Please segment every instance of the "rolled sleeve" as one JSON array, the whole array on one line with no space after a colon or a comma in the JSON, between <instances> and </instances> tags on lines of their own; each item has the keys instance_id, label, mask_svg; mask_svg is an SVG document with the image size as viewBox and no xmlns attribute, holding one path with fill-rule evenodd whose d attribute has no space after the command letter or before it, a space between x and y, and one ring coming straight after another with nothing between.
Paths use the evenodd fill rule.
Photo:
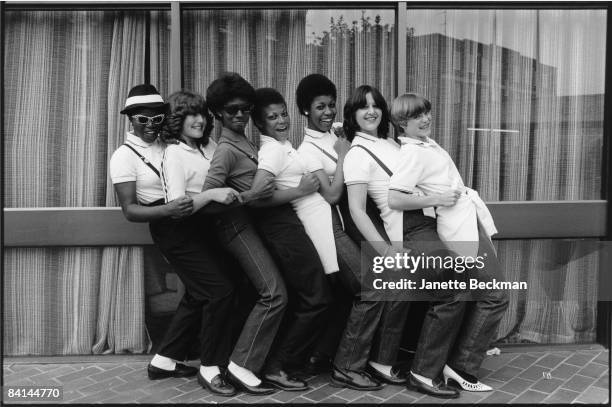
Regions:
<instances>
[{"instance_id":1,"label":"rolled sleeve","mask_svg":"<svg viewBox=\"0 0 612 407\"><path fill-rule=\"evenodd\" d=\"M366 152L361 149L353 148L346 154L343 165L344 181L346 185L361 183L368 183L371 178L371 159Z\"/></svg>"},{"instance_id":2,"label":"rolled sleeve","mask_svg":"<svg viewBox=\"0 0 612 407\"><path fill-rule=\"evenodd\" d=\"M419 158L417 152L412 148L402 148L398 162L396 166L393 170L393 174L390 180L389 189L405 192L414 192L417 185L421 178L424 168L423 164Z\"/></svg>"},{"instance_id":3,"label":"rolled sleeve","mask_svg":"<svg viewBox=\"0 0 612 407\"><path fill-rule=\"evenodd\" d=\"M137 179L137 170L134 159L127 154L134 154L126 148L124 147L116 150L111 157L109 165L109 172L112 183L115 184L126 182L135 182Z\"/></svg>"},{"instance_id":4,"label":"rolled sleeve","mask_svg":"<svg viewBox=\"0 0 612 407\"><path fill-rule=\"evenodd\" d=\"M271 143L267 143L262 146L258 154L258 169L262 169L267 171L271 173L275 176L281 173L286 165L286 160L287 156L283 148L279 144L278 146Z\"/></svg>"}]
</instances>

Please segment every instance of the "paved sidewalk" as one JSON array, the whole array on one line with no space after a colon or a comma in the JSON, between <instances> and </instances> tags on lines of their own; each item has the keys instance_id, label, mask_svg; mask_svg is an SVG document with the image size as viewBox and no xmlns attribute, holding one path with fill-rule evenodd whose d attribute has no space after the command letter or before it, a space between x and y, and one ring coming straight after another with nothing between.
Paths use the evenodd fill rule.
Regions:
<instances>
[{"instance_id":1,"label":"paved sidewalk","mask_svg":"<svg viewBox=\"0 0 612 407\"><path fill-rule=\"evenodd\" d=\"M147 355L35 358L5 358L3 366L4 386L52 385L63 386L63 403L290 403L400 403L404 404L421 403L445 404L460 403L494 403L498 404L517 403L609 403L610 374L609 365L609 351L593 346L571 350L531 351L527 348L502 349L502 355L488 357L483 364L480 378L496 390L488 393L462 393L459 399L447 401L426 396L400 386L388 385L380 391L364 392L330 387L326 374L307 378L311 389L305 392L290 392L280 391L265 398L241 394L229 399L211 395L201 388L194 378L151 381L146 377L146 367L149 359Z\"/></svg>"}]
</instances>

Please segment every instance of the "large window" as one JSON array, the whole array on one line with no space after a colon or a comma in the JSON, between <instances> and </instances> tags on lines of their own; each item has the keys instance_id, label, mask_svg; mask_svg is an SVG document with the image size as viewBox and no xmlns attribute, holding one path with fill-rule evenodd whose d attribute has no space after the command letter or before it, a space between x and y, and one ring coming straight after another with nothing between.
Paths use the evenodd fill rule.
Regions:
<instances>
[{"instance_id":1,"label":"large window","mask_svg":"<svg viewBox=\"0 0 612 407\"><path fill-rule=\"evenodd\" d=\"M6 12L4 32L5 49L4 84L4 203L9 208L117 206L115 194L107 174L109 156L124 140L129 121L119 113L131 86L148 81L166 95L168 91L168 75L169 11L37 11L15 10ZM142 352L148 350L150 343L144 323L145 314L144 261L142 247L66 248L8 248L4 256L4 353L12 355L43 354L82 354L112 352ZM94 229L84 233L97 234Z\"/></svg>"},{"instance_id":2,"label":"large window","mask_svg":"<svg viewBox=\"0 0 612 407\"><path fill-rule=\"evenodd\" d=\"M335 120L342 121L342 106L352 90L362 84L370 84L377 87L387 99L395 95L395 37L395 12L391 10L299 10L187 10L183 11L184 67L184 81L187 88L196 90L204 94L209 83L224 71L236 71L251 82L254 87L274 87L284 95L287 101L292 122L292 143L297 146L301 140L305 121L299 113L295 104L295 90L300 80L307 75L315 72L325 74L335 83L338 90L338 114Z\"/></svg>"},{"instance_id":3,"label":"large window","mask_svg":"<svg viewBox=\"0 0 612 407\"><path fill-rule=\"evenodd\" d=\"M531 213L528 205L542 200L559 212L559 201L577 201L578 208L601 205L602 191L602 160L607 10L428 9L395 10L400 3L390 3L375 9L321 9L295 8L224 10L202 4L153 3L148 11L79 5L83 9L6 5L3 26L5 58L3 91L4 105L3 139L5 216L18 212L21 219L36 211L44 239L32 232L25 247L8 247L4 253L4 352L11 355L139 352L149 350L156 328L145 324L145 316L170 312L180 295L180 288L153 248L147 245L148 233L142 224L143 238L114 243L106 215L97 218L97 211L119 212L113 188L107 173L109 156L122 143L130 124L120 112L130 87L145 82L155 85L164 97L177 90L181 74L185 88L204 94L208 85L223 71L237 71L256 87L275 87L286 97L292 121L292 143L300 144L305 121L295 106L295 90L300 79L315 71L326 75L338 86L338 121L343 120L342 107L353 88L366 83L378 87L389 102L403 90L421 93L433 102L434 136L455 160L466 184L478 190L485 201ZM570 343L595 341L597 312L596 287L600 259L594 254L561 262L560 279L543 287L541 278L559 245L549 234L516 234L516 225L510 239L495 241L506 275L530 282L530 292L514 294L498 335L508 342ZM73 239L71 248L48 242L52 233L65 233L63 226L44 219L46 212L39 207L96 218L90 231L82 227L75 235L104 233L104 242L93 248ZM592 221L601 217L580 211L580 215ZM180 65L169 59L181 49ZM595 239L603 234L599 228L597 233L579 236ZM554 215L561 229L566 218ZM256 140L257 131L248 129Z\"/></svg>"},{"instance_id":4,"label":"large window","mask_svg":"<svg viewBox=\"0 0 612 407\"><path fill-rule=\"evenodd\" d=\"M425 95L433 102L434 136L449 152L455 160L466 184L476 188L487 201L563 200L600 199L603 137L606 31L606 10L413 10L407 12L407 52L406 71L407 89Z\"/></svg>"},{"instance_id":5,"label":"large window","mask_svg":"<svg viewBox=\"0 0 612 407\"><path fill-rule=\"evenodd\" d=\"M431 100L433 113L433 137L447 150L456 162L466 184L477 190L486 201L538 201L599 199L602 195L601 183L604 105L606 10L481 10L407 9L406 68L407 90L420 93ZM594 341L596 332L597 288L599 261L597 254L565 264L566 272L559 274L560 280L541 279L549 272L547 265L562 245L553 241L531 240L497 241L503 269L509 278L528 282L530 289L524 296L514 293L499 333L507 342L561 343ZM552 299L549 292L558 293Z\"/></svg>"}]
</instances>

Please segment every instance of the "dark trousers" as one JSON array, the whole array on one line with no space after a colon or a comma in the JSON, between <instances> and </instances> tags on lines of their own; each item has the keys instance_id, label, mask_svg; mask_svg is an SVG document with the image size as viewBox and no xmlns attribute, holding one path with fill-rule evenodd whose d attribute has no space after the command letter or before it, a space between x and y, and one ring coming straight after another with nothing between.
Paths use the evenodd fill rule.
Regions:
<instances>
[{"instance_id":1,"label":"dark trousers","mask_svg":"<svg viewBox=\"0 0 612 407\"><path fill-rule=\"evenodd\" d=\"M440 293L440 300L431 302L424 321L411 370L415 373L430 378L434 378L440 375L445 363L476 376L480 366L508 304L506 293L500 290L491 290L479 296L477 301L466 301L465 293L449 295ZM420 252L422 242L439 241L435 219L424 216L421 211L405 211L404 216L404 233L406 245ZM499 266L489 239L480 231L479 255L486 252L489 261L488 266L478 277L482 282L486 279L499 278Z\"/></svg>"},{"instance_id":2,"label":"dark trousers","mask_svg":"<svg viewBox=\"0 0 612 407\"><path fill-rule=\"evenodd\" d=\"M233 284L224 271L218 253L212 250L205 237L207 230L198 230L195 215L183 220L164 219L150 223L150 231L154 242L172 266L185 287L185 293L180 302L157 354L177 360L184 360L193 342L198 340L197 335L201 332L201 341L200 358L202 365L227 365L231 346L231 327L226 322L231 316L233 297Z\"/></svg>"},{"instance_id":3,"label":"dark trousers","mask_svg":"<svg viewBox=\"0 0 612 407\"><path fill-rule=\"evenodd\" d=\"M344 327L334 361L337 367L349 370L360 370L364 369L368 360L373 341L383 309L384 303L373 301L361 301L361 256L359 247L343 230L342 223L335 206L332 210L333 227L339 267L336 284L340 285L351 294L351 301L352 305L348 317L344 320L339 320L344 316L342 306L338 306L337 317L332 318L328 329L333 330L337 327Z\"/></svg>"},{"instance_id":4,"label":"dark trousers","mask_svg":"<svg viewBox=\"0 0 612 407\"><path fill-rule=\"evenodd\" d=\"M238 262L257 293L257 299L245 322L230 358L236 364L258 373L264 364L283 317L287 302L287 292L278 269L268 250L260 238L245 208L239 207L216 216L215 228L221 244ZM229 327L230 322L225 321Z\"/></svg>"},{"instance_id":5,"label":"dark trousers","mask_svg":"<svg viewBox=\"0 0 612 407\"><path fill-rule=\"evenodd\" d=\"M332 299L324 271L315 248L305 231L303 226L290 204L285 204L277 207L252 209L251 214L262 237L278 265L290 293L291 312L286 315L287 321L279 333L272 352L267 363L267 370L272 371L283 368L287 364L300 364L296 358L304 355L306 350L312 346L322 325L325 312Z\"/></svg>"}]
</instances>

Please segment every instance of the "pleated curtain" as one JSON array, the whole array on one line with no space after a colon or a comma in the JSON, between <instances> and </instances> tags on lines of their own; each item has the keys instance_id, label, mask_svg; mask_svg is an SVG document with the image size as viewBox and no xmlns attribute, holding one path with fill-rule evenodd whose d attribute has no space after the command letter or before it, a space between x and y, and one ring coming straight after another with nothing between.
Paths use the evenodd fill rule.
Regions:
<instances>
[{"instance_id":1,"label":"pleated curtain","mask_svg":"<svg viewBox=\"0 0 612 407\"><path fill-rule=\"evenodd\" d=\"M393 24L376 21L377 10L364 11L370 19L364 18L357 22L347 22L333 18L343 12L336 10L185 10L183 14L183 55L185 87L204 94L208 85L224 71L236 71L256 87L273 87L283 94L287 102L292 125L291 140L295 147L301 142L306 121L299 113L295 101L295 91L300 79L311 73L321 73L327 75L336 85L338 92L338 114L335 120L342 121L342 108L346 99L354 88L362 84L370 84L380 89L387 98L393 96L395 87L395 28ZM329 27L316 39L307 39L307 23L312 20L329 21ZM256 142L258 135L251 125L250 134ZM216 135L220 130L220 124L216 123Z\"/></svg>"},{"instance_id":2,"label":"pleated curtain","mask_svg":"<svg viewBox=\"0 0 612 407\"><path fill-rule=\"evenodd\" d=\"M167 18L165 13L114 11L7 11L5 32L5 85L4 159L5 207L13 208L118 206L107 172L110 155L123 142L128 123L119 113L129 90L133 85L144 82L146 69L151 69L151 79L167 78L167 67L161 67L156 55L167 55ZM148 351L150 343L144 322L145 298L142 248L133 247L71 248L9 248L4 251L4 355L47 355L115 353ZM163 92L167 91L166 79L154 84ZM145 60L147 46L159 52L150 52L150 60ZM155 30L155 35L147 36L147 23Z\"/></svg>"},{"instance_id":3,"label":"pleated curtain","mask_svg":"<svg viewBox=\"0 0 612 407\"><path fill-rule=\"evenodd\" d=\"M593 95L587 86L590 78L602 78L605 67L605 52L597 56L598 48L593 47L594 34L584 26L590 22L603 27L600 34L605 37L605 12L593 10L408 10L408 27L414 26L407 40L407 90L423 94L433 102L433 136L454 158L466 184L477 189L485 201L531 201L600 199L603 128L603 92ZM511 303L500 328L499 336L514 341L553 343L589 342L595 340L597 280L599 263L596 252L567 258L555 267L555 281L548 278L552 270L542 266L559 254L560 242L548 240L496 241L504 269L509 280L528 282L529 290L525 292L510 291Z\"/></svg>"}]
</instances>

